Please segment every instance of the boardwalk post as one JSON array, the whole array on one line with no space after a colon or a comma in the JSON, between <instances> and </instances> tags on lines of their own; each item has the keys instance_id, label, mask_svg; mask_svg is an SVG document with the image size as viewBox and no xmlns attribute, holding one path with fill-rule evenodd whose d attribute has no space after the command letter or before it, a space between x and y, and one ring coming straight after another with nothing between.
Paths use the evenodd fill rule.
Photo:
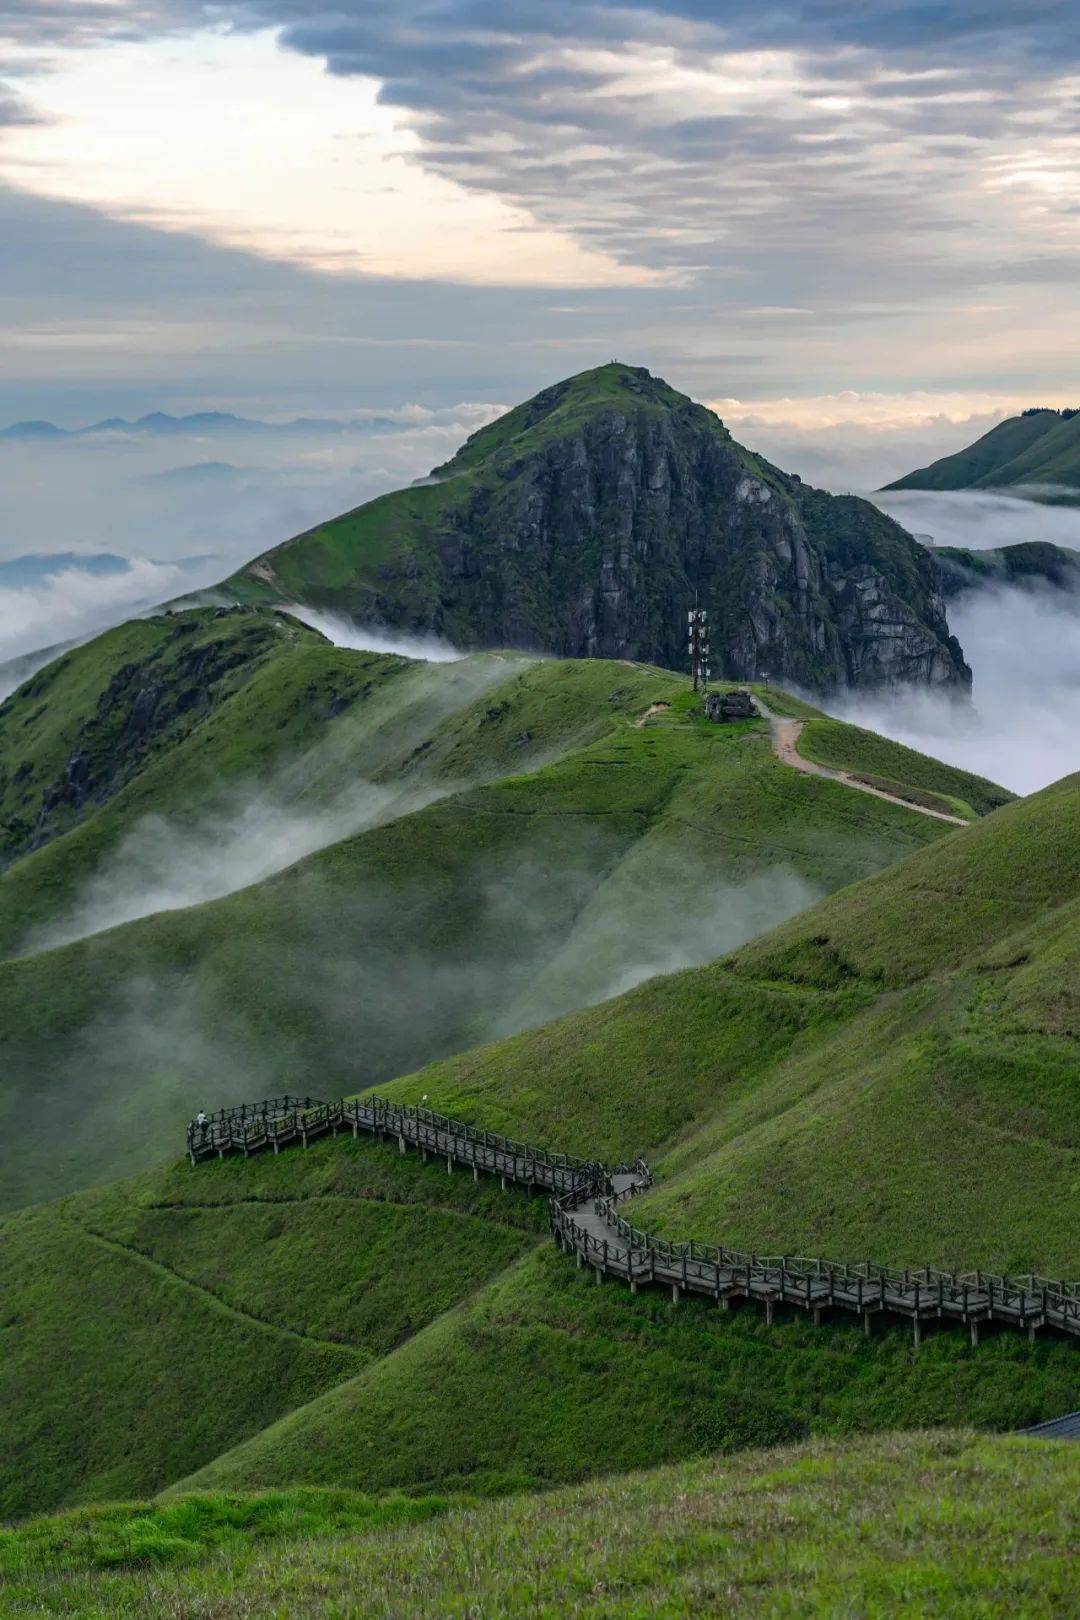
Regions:
<instances>
[{"instance_id":1,"label":"boardwalk post","mask_svg":"<svg viewBox=\"0 0 1080 1620\"><path fill-rule=\"evenodd\" d=\"M399 1134L398 1137L399 1155L405 1155L407 1150L406 1140L404 1136Z\"/></svg>"},{"instance_id":2,"label":"boardwalk post","mask_svg":"<svg viewBox=\"0 0 1080 1620\"><path fill-rule=\"evenodd\" d=\"M972 1317L970 1323L970 1340L972 1347L977 1347L979 1343L979 1323L977 1317Z\"/></svg>"},{"instance_id":3,"label":"boardwalk post","mask_svg":"<svg viewBox=\"0 0 1080 1620\"><path fill-rule=\"evenodd\" d=\"M479 1168L475 1161L472 1167L474 1183L479 1181Z\"/></svg>"},{"instance_id":4,"label":"boardwalk post","mask_svg":"<svg viewBox=\"0 0 1080 1620\"><path fill-rule=\"evenodd\" d=\"M913 1338L914 1346L917 1350L921 1344L921 1323L918 1314L915 1314L912 1319L913 1329Z\"/></svg>"},{"instance_id":5,"label":"boardwalk post","mask_svg":"<svg viewBox=\"0 0 1080 1620\"><path fill-rule=\"evenodd\" d=\"M453 1173L453 1161L452 1156L449 1152L446 1156L446 1166L448 1175Z\"/></svg>"}]
</instances>

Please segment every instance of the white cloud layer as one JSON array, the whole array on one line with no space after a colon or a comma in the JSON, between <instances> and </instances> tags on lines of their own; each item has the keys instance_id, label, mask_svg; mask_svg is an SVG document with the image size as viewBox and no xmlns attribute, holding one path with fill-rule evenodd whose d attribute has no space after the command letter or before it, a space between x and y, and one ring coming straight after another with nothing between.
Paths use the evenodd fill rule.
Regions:
<instances>
[{"instance_id":1,"label":"white cloud layer","mask_svg":"<svg viewBox=\"0 0 1080 1620\"><path fill-rule=\"evenodd\" d=\"M63 570L39 584L20 588L0 588L0 664L42 647L88 635L128 617L134 611L160 600L177 587L184 577L181 568L134 557L124 572L98 577L76 566Z\"/></svg>"},{"instance_id":2,"label":"white cloud layer","mask_svg":"<svg viewBox=\"0 0 1080 1620\"><path fill-rule=\"evenodd\" d=\"M1080 599L1016 589L973 591L950 605L949 620L975 673L972 711L914 688L886 700L861 697L839 705L829 704L831 712L1026 794L1080 769ZM917 501L918 519L939 542L977 548L1043 539L1080 549L1080 512L984 495L904 495L898 506L897 497L878 497L900 520L915 525L912 502Z\"/></svg>"},{"instance_id":3,"label":"white cloud layer","mask_svg":"<svg viewBox=\"0 0 1080 1620\"><path fill-rule=\"evenodd\" d=\"M341 616L318 611L302 605L292 604L283 610L321 633L337 646L355 650L397 655L408 658L437 663L454 662L467 655L437 637L416 637L378 628L360 627Z\"/></svg>"}]
</instances>

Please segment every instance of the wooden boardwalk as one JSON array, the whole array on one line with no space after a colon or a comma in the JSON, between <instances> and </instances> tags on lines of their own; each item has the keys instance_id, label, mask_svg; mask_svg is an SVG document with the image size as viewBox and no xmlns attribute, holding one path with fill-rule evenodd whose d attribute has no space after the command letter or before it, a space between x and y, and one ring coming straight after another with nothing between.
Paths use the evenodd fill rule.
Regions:
<instances>
[{"instance_id":1,"label":"wooden boardwalk","mask_svg":"<svg viewBox=\"0 0 1080 1620\"><path fill-rule=\"evenodd\" d=\"M562 1250L575 1253L579 1267L592 1267L598 1283L609 1277L625 1281L633 1292L646 1285L667 1287L676 1303L687 1293L704 1295L726 1310L735 1300L758 1304L771 1322L777 1305L807 1310L819 1324L838 1312L860 1315L868 1335L877 1316L908 1318L916 1346L929 1323L965 1325L975 1345L984 1323L1022 1330L1032 1339L1040 1328L1080 1336L1080 1284L1030 1275L1015 1277L887 1267L868 1262L852 1265L794 1255L764 1256L701 1242L672 1242L635 1227L620 1210L653 1180L644 1161L614 1167L533 1146L447 1118L428 1109L399 1104L371 1095L327 1104L308 1097L285 1096L215 1113L203 1127L188 1126L187 1147L191 1163L236 1152L248 1155L347 1131L396 1140L401 1154L411 1149L445 1160L448 1173L458 1164L471 1169L475 1180L483 1173L549 1196L552 1235Z\"/></svg>"}]
</instances>

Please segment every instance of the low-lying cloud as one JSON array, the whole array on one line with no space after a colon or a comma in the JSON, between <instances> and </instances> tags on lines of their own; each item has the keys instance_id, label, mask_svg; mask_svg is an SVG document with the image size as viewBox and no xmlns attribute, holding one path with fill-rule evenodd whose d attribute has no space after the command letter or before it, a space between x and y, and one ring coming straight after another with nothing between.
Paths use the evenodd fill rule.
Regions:
<instances>
[{"instance_id":1,"label":"low-lying cloud","mask_svg":"<svg viewBox=\"0 0 1080 1620\"><path fill-rule=\"evenodd\" d=\"M0 437L0 486L3 504L0 564L30 554L47 566L49 557L77 552L88 559L17 591L0 582L0 665L25 653L98 632L170 597L210 585L266 549L326 518L407 483L448 459L465 438L502 408L495 404L465 402L435 409L413 403L359 412L346 419L270 424L222 419L163 432L128 425L65 437ZM120 569L107 575L93 573L90 559L102 553L117 559ZM15 683L0 671L0 697ZM448 657L433 647L418 656Z\"/></svg>"},{"instance_id":2,"label":"low-lying cloud","mask_svg":"<svg viewBox=\"0 0 1080 1620\"><path fill-rule=\"evenodd\" d=\"M938 545L980 550L1038 541L1080 550L1080 506L1050 505L1016 495L995 491L926 492L922 491L880 491L873 496L873 501L909 531ZM1080 497L1080 491L1072 490L1073 498Z\"/></svg>"},{"instance_id":3,"label":"low-lying cloud","mask_svg":"<svg viewBox=\"0 0 1080 1620\"><path fill-rule=\"evenodd\" d=\"M456 662L467 655L436 636L412 636L385 629L360 626L341 615L318 611L302 605L293 604L282 610L318 631L337 646L354 650L391 654L434 663Z\"/></svg>"},{"instance_id":4,"label":"low-lying cloud","mask_svg":"<svg viewBox=\"0 0 1080 1620\"><path fill-rule=\"evenodd\" d=\"M828 703L830 712L1025 794L1080 769L1080 599L1053 590L994 586L966 592L949 605L949 621L973 669L973 703L968 709L915 686L886 696L859 695ZM898 492L874 498L910 529L924 533L934 542L973 549L1044 540L1080 550L1080 509L1047 506L995 493Z\"/></svg>"},{"instance_id":5,"label":"low-lying cloud","mask_svg":"<svg viewBox=\"0 0 1080 1620\"><path fill-rule=\"evenodd\" d=\"M64 917L33 933L22 945L26 953L58 946L146 916L202 904L255 884L336 842L406 812L419 809L451 789L430 784L402 789L362 781L352 784L325 807L286 804L266 788L238 787L191 823L153 814L142 819L93 873Z\"/></svg>"},{"instance_id":6,"label":"low-lying cloud","mask_svg":"<svg viewBox=\"0 0 1080 1620\"><path fill-rule=\"evenodd\" d=\"M950 623L960 639L975 673L971 710L915 687L885 697L855 697L828 705L832 713L1004 785L1024 795L1080 769L1080 601L1015 588L994 588L967 593L950 611Z\"/></svg>"},{"instance_id":7,"label":"low-lying cloud","mask_svg":"<svg viewBox=\"0 0 1080 1620\"><path fill-rule=\"evenodd\" d=\"M122 942L84 958L99 990L50 1041L45 1074L33 1038L27 1047L38 1093L66 1123L64 1165L50 1162L48 1132L5 1170L4 1198L17 1202L91 1181L140 1167L176 1150L193 1112L284 1090L334 1097L602 999L655 974L706 961L817 899L817 893L786 868L757 874L744 883L703 873L695 839L664 855L650 882L655 850L628 845L627 835L588 816L500 816L463 850L419 836L408 868L365 858L306 861L263 890L258 907L180 916L168 930L152 925L126 940L128 970L113 976L108 968ZM213 869L238 855L244 834L260 837L277 822L254 824L253 814L224 829L228 844L216 851L209 821L197 839L172 840L172 851ZM113 895L101 887L98 925L116 914L125 889L120 861L112 864ZM148 894L156 859L150 828L145 828L143 880ZM163 898L182 901L174 862ZM138 1098L138 1139L119 1127L130 1115ZM17 1038L12 1073L20 1073Z\"/></svg>"},{"instance_id":8,"label":"low-lying cloud","mask_svg":"<svg viewBox=\"0 0 1080 1620\"><path fill-rule=\"evenodd\" d=\"M36 649L91 635L150 605L177 589L187 576L181 566L134 557L119 571L101 575L73 565L27 586L0 586L0 664L15 659ZM0 670L0 696L6 695L4 671Z\"/></svg>"}]
</instances>

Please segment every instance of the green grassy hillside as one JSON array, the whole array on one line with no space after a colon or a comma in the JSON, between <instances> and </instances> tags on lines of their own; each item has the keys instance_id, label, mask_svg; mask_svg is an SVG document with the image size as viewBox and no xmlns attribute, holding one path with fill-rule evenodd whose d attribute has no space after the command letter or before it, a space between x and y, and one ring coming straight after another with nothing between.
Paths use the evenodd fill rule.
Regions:
<instances>
[{"instance_id":1,"label":"green grassy hillside","mask_svg":"<svg viewBox=\"0 0 1080 1620\"><path fill-rule=\"evenodd\" d=\"M1070 778L831 898L713 967L652 982L619 1001L426 1070L387 1089L502 1129L613 1158L644 1150L657 1169L657 1187L635 1205L635 1219L669 1234L774 1252L1075 1276L1080 1226L1080 1027L1074 983L1080 940L1080 778ZM197 1484L232 1488L341 1478L351 1456L366 1459L350 1478L365 1489L410 1480L551 1480L675 1453L690 1442L678 1423L618 1425L614 1414L640 1408L643 1388L707 1387L716 1445L745 1444L810 1428L951 1421L951 1403L990 1424L1022 1424L1035 1409L1070 1410L1080 1399L1076 1346L998 1338L974 1352L948 1333L915 1359L901 1327L868 1344L852 1327L822 1332L792 1321L779 1341L753 1317L722 1321L708 1304L676 1310L567 1278L560 1258L547 1254L509 1276L467 1313L438 1323L399 1354L294 1413L200 1475ZM466 1441L447 1449L424 1414L449 1366ZM416 1391L390 1457L367 1461L380 1416L405 1388ZM512 1449L483 1414L510 1409L519 1421ZM780 1349L779 1387L757 1361L763 1344ZM653 1346L630 1359L622 1351L627 1335ZM444 1473L416 1473L437 1449Z\"/></svg>"},{"instance_id":2,"label":"green grassy hillside","mask_svg":"<svg viewBox=\"0 0 1080 1620\"><path fill-rule=\"evenodd\" d=\"M0 1471L0 1516L10 1517L60 1502L98 1500L156 1490L386 1354L535 1244L547 1223L543 1203L498 1193L498 1184L446 1177L445 1168L400 1162L395 1150L343 1140L299 1158L223 1166L209 1178L167 1171L7 1218L0 1246L1 1407L5 1412L5 1459Z\"/></svg>"},{"instance_id":3,"label":"green grassy hillside","mask_svg":"<svg viewBox=\"0 0 1080 1620\"><path fill-rule=\"evenodd\" d=\"M991 1269L1075 1271L1080 1220L1080 1026L1073 972L1080 947L1080 777L1071 777L818 904L715 965L644 985L625 998L431 1068L386 1089L412 1101L423 1092L450 1114L612 1159L660 1148L658 1186L638 1207L673 1235L711 1238L739 1246Z\"/></svg>"},{"instance_id":4,"label":"green grassy hillside","mask_svg":"<svg viewBox=\"0 0 1080 1620\"><path fill-rule=\"evenodd\" d=\"M824 716L810 718L800 735L797 748L804 757L824 766L849 772L874 785L906 796L914 789L929 807L972 819L1008 803L1014 795L994 784L881 736Z\"/></svg>"},{"instance_id":5,"label":"green grassy hillside","mask_svg":"<svg viewBox=\"0 0 1080 1620\"><path fill-rule=\"evenodd\" d=\"M370 1491L398 1489L489 1494L535 1489L696 1455L798 1440L809 1436L964 1423L1004 1430L1070 1410L1077 1398L1076 1345L1000 1336L972 1350L963 1335L943 1331L914 1351L905 1324L878 1327L869 1341L857 1319L816 1327L799 1311L769 1327L755 1310L723 1314L703 1298L672 1305L663 1293L595 1286L593 1276L546 1246L464 1307L435 1322L397 1352L290 1413L178 1484L179 1491L243 1491L282 1487L283 1483L344 1484Z\"/></svg>"},{"instance_id":6,"label":"green grassy hillside","mask_svg":"<svg viewBox=\"0 0 1080 1620\"><path fill-rule=\"evenodd\" d=\"M728 1609L763 1615L893 1614L1049 1617L1069 1612L1074 1591L1072 1508L1080 1481L1080 1448L945 1432L758 1452L739 1458L702 1461L546 1495L445 1513L438 1500L376 1502L344 1492L298 1492L250 1498L192 1497L164 1507L147 1503L42 1521L0 1537L0 1567L7 1575L13 1611L120 1619L155 1612L300 1618L336 1611L365 1616L684 1615Z\"/></svg>"},{"instance_id":7,"label":"green grassy hillside","mask_svg":"<svg viewBox=\"0 0 1080 1620\"><path fill-rule=\"evenodd\" d=\"M611 1004L424 1071L388 1090L488 1124L611 1158L645 1149L657 1169L657 1186L635 1204L635 1220L664 1232L775 1252L1076 1277L1080 1226L1080 1025L1074 975L1080 953L1080 778L1071 778L834 897L713 967L656 981ZM699 1421L717 1448L794 1436L810 1430L977 1420L1005 1428L1078 1406L1080 1379L1075 1345L1001 1335L973 1350L955 1333L941 1333L915 1354L902 1324L866 1342L855 1324L819 1329L800 1319L767 1329L758 1318L597 1289L556 1254L542 1254L506 1276L469 1311L439 1321L400 1353L287 1417L198 1475L197 1486L232 1489L346 1478L364 1490L411 1482L547 1482L687 1453ZM395 1455L371 1463L368 1443L406 1389L411 1410L423 1415L451 1368L461 1442L440 1439L430 1415L398 1427ZM518 1431L505 1440L507 1410Z\"/></svg>"},{"instance_id":8,"label":"green grassy hillside","mask_svg":"<svg viewBox=\"0 0 1080 1620\"><path fill-rule=\"evenodd\" d=\"M1074 486L1080 493L1080 413L1036 410L1000 423L966 449L943 458L886 486L893 490L912 489L935 490L981 489L1015 486Z\"/></svg>"},{"instance_id":9,"label":"green grassy hillside","mask_svg":"<svg viewBox=\"0 0 1080 1620\"><path fill-rule=\"evenodd\" d=\"M146 768L231 705L254 680L261 687L326 642L296 621L273 613L224 609L158 615L124 624L48 664L0 705L0 867L81 822ZM243 735L233 732L233 747L244 748ZM305 704L298 719L307 719Z\"/></svg>"},{"instance_id":10,"label":"green grassy hillside","mask_svg":"<svg viewBox=\"0 0 1080 1620\"><path fill-rule=\"evenodd\" d=\"M780 765L761 721L716 727L692 715L688 682L660 672L609 663L507 665L505 679L431 724L410 747L407 727L385 722L399 752L377 763L382 733L362 722L381 702L319 741L322 778L333 781L365 759L376 783L445 792L439 801L337 842L261 883L213 902L165 912L0 965L0 1163L8 1206L112 1176L160 1158L195 1108L286 1089L330 1096L415 1069L421 1063L615 993L653 974L715 957L834 889L949 834L944 824ZM39 907L58 898L41 873L57 879L68 850L81 871L96 839L119 838L114 821L97 818L12 867L0 887L14 906ZM551 762L520 775L503 774L535 748ZM169 758L141 789L165 797ZM121 793L100 817L135 816ZM960 786L976 802L988 786L968 777ZM485 785L447 794L445 789L470 776ZM388 676L402 688L417 679L407 670Z\"/></svg>"},{"instance_id":11,"label":"green grassy hillside","mask_svg":"<svg viewBox=\"0 0 1080 1620\"><path fill-rule=\"evenodd\" d=\"M147 845L159 847L192 835L205 846L247 834L252 844L279 835L276 820L313 823L326 844L465 785L520 772L606 734L620 717L633 717L651 701L682 689L678 680L647 669L481 655L442 666L337 648L307 630L293 640L286 631L279 655L233 695L142 764L133 779L99 804L85 804L78 824L15 862L0 877L0 952L9 953L39 948L70 922L70 934L109 922L108 891L122 888L128 870L149 864ZM27 701L25 688L0 711L16 736L23 730ZM82 667L74 653L61 697ZM204 610L184 619L212 624L217 616ZM294 622L270 613L258 617L288 626Z\"/></svg>"},{"instance_id":12,"label":"green grassy hillside","mask_svg":"<svg viewBox=\"0 0 1080 1620\"><path fill-rule=\"evenodd\" d=\"M0 1254L29 1254L7 1287L9 1404L34 1415L14 1454L14 1489L32 1506L166 1483L215 1492L324 1483L366 1490L497 1492L546 1485L707 1452L830 1433L944 1423L1014 1428L1080 1405L1080 1364L1074 1342L999 1332L976 1346L945 1329L914 1350L906 1325L814 1324L798 1311L769 1325L753 1310L720 1313L711 1303L601 1287L542 1239L543 1204L340 1138L310 1151L168 1171L11 1218ZM952 834L818 905L712 966L653 980L621 998L430 1067L384 1089L525 1138L610 1160L644 1150L658 1176L634 1217L660 1231L772 1252L1075 1276L1080 1228L1080 1027L1074 981L1080 949L1080 778L1073 778ZM189 1350L184 1379L228 1380L238 1432L202 1432L196 1459L182 1401L147 1429L120 1374L95 1407L109 1414L106 1435L78 1420L101 1380L85 1347L127 1332L118 1278L94 1295L71 1285L82 1258L55 1237L57 1225L151 1275L166 1294L133 1307L159 1321L178 1287L212 1291L220 1308L319 1341L304 1356L363 1356L362 1364L306 1362L263 1427L263 1369L231 1340ZM465 1197L467 1211L501 1210L511 1229L497 1252L469 1234L437 1239L460 1269L440 1294L425 1267L382 1281L399 1236L434 1230L429 1204ZM377 1174L397 1177L393 1216L342 1214L334 1200ZM133 1332L142 1377L159 1379L166 1404L179 1386L147 1335ZM353 1255L359 1237L381 1257L371 1273ZM350 1277L377 1291L371 1303L351 1293ZM89 1363L73 1401L69 1369ZM44 1340L64 1350L43 1372Z\"/></svg>"}]
</instances>

